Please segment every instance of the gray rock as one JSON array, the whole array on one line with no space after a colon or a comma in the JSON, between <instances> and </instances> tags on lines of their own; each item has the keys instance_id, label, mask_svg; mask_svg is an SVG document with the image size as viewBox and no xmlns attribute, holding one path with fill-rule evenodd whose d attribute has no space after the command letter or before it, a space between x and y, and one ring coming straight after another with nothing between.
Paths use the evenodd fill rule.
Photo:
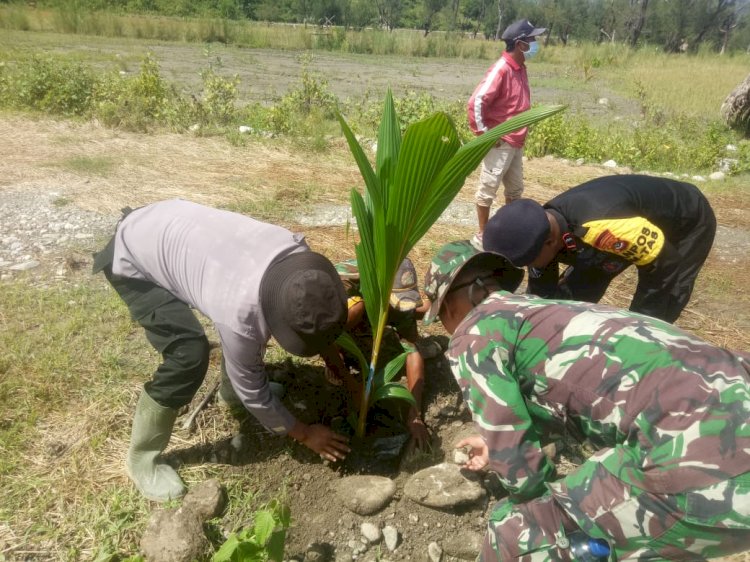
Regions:
<instances>
[{"instance_id":1,"label":"gray rock","mask_svg":"<svg viewBox=\"0 0 750 562\"><path fill-rule=\"evenodd\" d=\"M209 479L191 488L183 500L183 508L192 509L198 516L203 521L219 516L224 511L227 501L226 493L218 480L214 479Z\"/></svg>"},{"instance_id":2,"label":"gray rock","mask_svg":"<svg viewBox=\"0 0 750 562\"><path fill-rule=\"evenodd\" d=\"M705 177L704 177L700 175L694 175L690 178L694 181L698 182L702 182L706 181Z\"/></svg>"},{"instance_id":3,"label":"gray rock","mask_svg":"<svg viewBox=\"0 0 750 562\"><path fill-rule=\"evenodd\" d=\"M616 161L610 159L610 160L605 161L602 165L605 167L610 168L615 168L618 166L617 165Z\"/></svg>"},{"instance_id":4,"label":"gray rock","mask_svg":"<svg viewBox=\"0 0 750 562\"><path fill-rule=\"evenodd\" d=\"M203 531L203 524L197 513L191 509L184 507L167 510L158 510L152 514L146 530L141 540L140 547L142 553L149 562L190 562L196 559L201 559L207 554L209 547L209 542Z\"/></svg>"},{"instance_id":5,"label":"gray rock","mask_svg":"<svg viewBox=\"0 0 750 562\"><path fill-rule=\"evenodd\" d=\"M575 162L576 166L581 166L585 163L585 159L583 158L577 158Z\"/></svg>"},{"instance_id":6,"label":"gray rock","mask_svg":"<svg viewBox=\"0 0 750 562\"><path fill-rule=\"evenodd\" d=\"M27 261L10 266L8 269L14 271L24 271L32 269L37 267L40 265L40 261L32 260Z\"/></svg>"},{"instance_id":7,"label":"gray rock","mask_svg":"<svg viewBox=\"0 0 750 562\"><path fill-rule=\"evenodd\" d=\"M442 558L443 551L441 547L435 542L431 542L428 546L428 555L431 562L439 562Z\"/></svg>"},{"instance_id":8,"label":"gray rock","mask_svg":"<svg viewBox=\"0 0 750 562\"><path fill-rule=\"evenodd\" d=\"M399 534L397 529L392 526L388 525L383 528L382 532L385 545L388 550L392 552L397 548L399 539Z\"/></svg>"},{"instance_id":9,"label":"gray rock","mask_svg":"<svg viewBox=\"0 0 750 562\"><path fill-rule=\"evenodd\" d=\"M322 543L314 543L309 546L304 555L304 562L326 562L332 559L333 549L330 545Z\"/></svg>"},{"instance_id":10,"label":"gray rock","mask_svg":"<svg viewBox=\"0 0 750 562\"><path fill-rule=\"evenodd\" d=\"M471 504L485 498L486 492L476 474L451 463L443 463L417 472L407 481L404 487L404 494L415 502L428 507L442 509L447 509L462 505Z\"/></svg>"},{"instance_id":11,"label":"gray rock","mask_svg":"<svg viewBox=\"0 0 750 562\"><path fill-rule=\"evenodd\" d=\"M455 449L453 456L453 462L458 465L462 465L466 464L469 460L469 455L462 449Z\"/></svg>"},{"instance_id":12,"label":"gray rock","mask_svg":"<svg viewBox=\"0 0 750 562\"><path fill-rule=\"evenodd\" d=\"M730 171L739 164L739 160L734 158L723 158L719 160L719 171L726 173L732 172Z\"/></svg>"},{"instance_id":13,"label":"gray rock","mask_svg":"<svg viewBox=\"0 0 750 562\"><path fill-rule=\"evenodd\" d=\"M240 433L235 434L230 441L230 445L235 452L239 453L247 448L247 439L244 434Z\"/></svg>"},{"instance_id":14,"label":"gray rock","mask_svg":"<svg viewBox=\"0 0 750 562\"><path fill-rule=\"evenodd\" d=\"M351 540L346 544L352 551L352 553L356 555L365 552L367 548L365 544L360 541L355 540Z\"/></svg>"},{"instance_id":15,"label":"gray rock","mask_svg":"<svg viewBox=\"0 0 750 562\"><path fill-rule=\"evenodd\" d=\"M483 542L483 535L472 531L462 531L461 533L448 536L443 541L443 548L446 555L465 560L475 560L479 555Z\"/></svg>"},{"instance_id":16,"label":"gray rock","mask_svg":"<svg viewBox=\"0 0 750 562\"><path fill-rule=\"evenodd\" d=\"M348 509L359 515L370 515L384 508L392 499L396 491L396 484L390 479L385 477L369 475L359 475L344 478L338 483L336 492L339 499L344 505Z\"/></svg>"},{"instance_id":17,"label":"gray rock","mask_svg":"<svg viewBox=\"0 0 750 562\"><path fill-rule=\"evenodd\" d=\"M720 181L725 179L725 173L721 171L717 171L710 174L709 176L709 180Z\"/></svg>"},{"instance_id":18,"label":"gray rock","mask_svg":"<svg viewBox=\"0 0 750 562\"><path fill-rule=\"evenodd\" d=\"M376 543L380 541L382 537L380 529L378 526L370 522L363 522L360 528L362 535L370 544Z\"/></svg>"}]
</instances>

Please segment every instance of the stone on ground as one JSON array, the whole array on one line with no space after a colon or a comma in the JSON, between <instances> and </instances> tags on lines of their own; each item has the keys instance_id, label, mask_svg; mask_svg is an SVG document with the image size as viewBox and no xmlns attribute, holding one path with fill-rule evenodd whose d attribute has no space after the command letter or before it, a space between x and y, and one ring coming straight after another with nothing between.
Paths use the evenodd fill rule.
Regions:
<instances>
[{"instance_id":1,"label":"stone on ground","mask_svg":"<svg viewBox=\"0 0 750 562\"><path fill-rule=\"evenodd\" d=\"M196 559L203 559L207 554L209 547L209 542L203 531L203 522L197 513L190 508L182 507L168 510L158 510L153 513L140 543L141 551L148 562L190 562Z\"/></svg>"},{"instance_id":2,"label":"stone on ground","mask_svg":"<svg viewBox=\"0 0 750 562\"><path fill-rule=\"evenodd\" d=\"M377 525L370 522L363 522L361 526L361 533L364 538L371 544L376 543L380 541L382 537L380 529Z\"/></svg>"},{"instance_id":3,"label":"stone on ground","mask_svg":"<svg viewBox=\"0 0 750 562\"><path fill-rule=\"evenodd\" d=\"M183 500L183 506L193 510L199 517L203 521L219 516L224 510L227 500L225 492L218 480L214 479L209 479L191 488Z\"/></svg>"},{"instance_id":4,"label":"stone on ground","mask_svg":"<svg viewBox=\"0 0 750 562\"><path fill-rule=\"evenodd\" d=\"M395 527L388 525L383 528L382 532L386 548L391 552L395 550L398 545L399 537L398 531Z\"/></svg>"},{"instance_id":5,"label":"stone on ground","mask_svg":"<svg viewBox=\"0 0 750 562\"><path fill-rule=\"evenodd\" d=\"M480 552L484 537L480 534L472 531L464 531L447 537L443 542L443 548L446 555L463 560L476 560Z\"/></svg>"},{"instance_id":6,"label":"stone on ground","mask_svg":"<svg viewBox=\"0 0 750 562\"><path fill-rule=\"evenodd\" d=\"M370 515L383 509L392 499L396 491L396 486L393 480L385 477L369 475L359 475L344 478L337 484L337 496L346 508L359 515Z\"/></svg>"},{"instance_id":7,"label":"stone on ground","mask_svg":"<svg viewBox=\"0 0 750 562\"><path fill-rule=\"evenodd\" d=\"M441 463L441 464L422 470L413 475L406 483L404 487L404 493L412 500L427 507L442 509L449 509L457 506L474 503L486 496L486 492L481 483L480 479L476 474L451 463Z\"/></svg>"}]
</instances>

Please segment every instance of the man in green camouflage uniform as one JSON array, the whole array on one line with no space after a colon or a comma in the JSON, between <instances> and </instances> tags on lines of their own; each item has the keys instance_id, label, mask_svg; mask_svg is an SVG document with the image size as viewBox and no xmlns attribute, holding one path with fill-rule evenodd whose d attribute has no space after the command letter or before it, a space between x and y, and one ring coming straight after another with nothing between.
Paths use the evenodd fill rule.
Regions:
<instances>
[{"instance_id":1,"label":"man in green camouflage uniform","mask_svg":"<svg viewBox=\"0 0 750 562\"><path fill-rule=\"evenodd\" d=\"M457 444L471 447L468 469L496 471L510 496L493 507L481 560L571 560L567 535L579 528L591 537L608 541L612 560L702 560L750 549L750 356L716 347L663 321L601 305L510 294L517 284L507 282L513 274L501 255L475 251L468 242L448 244L437 254L425 279L425 290L432 303L424 321L438 317L452 336L447 356L480 433ZM565 427L569 433L591 442L598 451L570 474L556 481L555 466L540 447L540 438L551 424Z\"/></svg>"}]
</instances>

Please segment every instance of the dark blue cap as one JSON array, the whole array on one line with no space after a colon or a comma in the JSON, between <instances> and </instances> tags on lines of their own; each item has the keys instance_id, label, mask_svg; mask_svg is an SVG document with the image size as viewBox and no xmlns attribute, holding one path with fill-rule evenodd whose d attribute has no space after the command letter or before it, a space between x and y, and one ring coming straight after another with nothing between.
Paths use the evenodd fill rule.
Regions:
<instances>
[{"instance_id":1,"label":"dark blue cap","mask_svg":"<svg viewBox=\"0 0 750 562\"><path fill-rule=\"evenodd\" d=\"M547 28L536 28L527 18L522 20L519 20L513 23L506 28L501 37L504 41L515 41L535 37L545 32Z\"/></svg>"},{"instance_id":2,"label":"dark blue cap","mask_svg":"<svg viewBox=\"0 0 750 562\"><path fill-rule=\"evenodd\" d=\"M501 254L517 267L523 267L532 262L539 254L545 241L550 234L550 226L545 209L538 203L530 199L517 199L501 207L489 220L485 227L482 239L484 250Z\"/></svg>"}]
</instances>

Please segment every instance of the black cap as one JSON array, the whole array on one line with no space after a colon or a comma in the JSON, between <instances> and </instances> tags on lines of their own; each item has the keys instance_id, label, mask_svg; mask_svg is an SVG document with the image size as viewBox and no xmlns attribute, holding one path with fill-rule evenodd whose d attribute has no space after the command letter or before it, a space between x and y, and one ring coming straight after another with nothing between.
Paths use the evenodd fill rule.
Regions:
<instances>
[{"instance_id":1,"label":"black cap","mask_svg":"<svg viewBox=\"0 0 750 562\"><path fill-rule=\"evenodd\" d=\"M262 311L272 335L285 350L294 355L306 357L318 354L335 341L343 330L347 317L346 294L338 274L332 263L322 255L311 251L304 251L291 254L271 265L263 275L260 288L260 300Z\"/></svg>"},{"instance_id":2,"label":"black cap","mask_svg":"<svg viewBox=\"0 0 750 562\"><path fill-rule=\"evenodd\" d=\"M527 38L535 37L542 34L546 31L546 28L537 28L526 19L522 19L515 22L508 26L502 34L501 39L507 41L513 41L520 40Z\"/></svg>"},{"instance_id":3,"label":"black cap","mask_svg":"<svg viewBox=\"0 0 750 562\"><path fill-rule=\"evenodd\" d=\"M484 250L504 255L515 267L522 267L531 263L539 254L550 232L550 224L545 209L538 203L530 199L517 199L503 206L490 218L485 227L482 240Z\"/></svg>"}]
</instances>

